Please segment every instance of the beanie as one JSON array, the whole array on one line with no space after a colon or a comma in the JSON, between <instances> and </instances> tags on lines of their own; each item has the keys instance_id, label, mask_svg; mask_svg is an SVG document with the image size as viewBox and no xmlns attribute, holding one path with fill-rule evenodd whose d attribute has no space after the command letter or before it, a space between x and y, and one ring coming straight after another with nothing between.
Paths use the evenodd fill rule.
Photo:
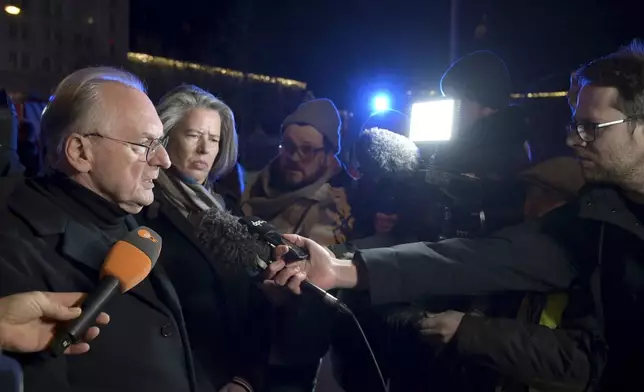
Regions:
<instances>
[{"instance_id":1,"label":"beanie","mask_svg":"<svg viewBox=\"0 0 644 392\"><path fill-rule=\"evenodd\" d=\"M464 56L452 64L444 74L441 80L441 91L445 91L446 87L450 87L463 94L467 98L489 108L498 109L508 106L511 92L511 81L509 72L504 61L492 52L488 51L477 51Z\"/></svg>"},{"instance_id":2,"label":"beanie","mask_svg":"<svg viewBox=\"0 0 644 392\"><path fill-rule=\"evenodd\" d=\"M340 131L341 121L339 113L336 107L332 101L328 99L315 99L306 102L300 105L295 112L286 117L282 124L282 132L288 125L295 124L303 124L311 126L321 133L334 149L335 154L340 153Z\"/></svg>"}]
</instances>

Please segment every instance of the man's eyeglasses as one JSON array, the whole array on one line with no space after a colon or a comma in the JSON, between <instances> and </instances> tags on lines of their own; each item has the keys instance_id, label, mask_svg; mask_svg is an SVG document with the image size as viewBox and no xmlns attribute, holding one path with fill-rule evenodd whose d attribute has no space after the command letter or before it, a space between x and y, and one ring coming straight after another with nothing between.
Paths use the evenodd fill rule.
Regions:
<instances>
[{"instance_id":1,"label":"man's eyeglasses","mask_svg":"<svg viewBox=\"0 0 644 392\"><path fill-rule=\"evenodd\" d=\"M612 126L620 124L629 122L637 119L639 117L626 117L628 118L601 123L584 122L580 121L574 121L568 125L568 130L571 132L576 132L583 141L588 142L592 142L596 140L596 135L598 130Z\"/></svg>"},{"instance_id":2,"label":"man's eyeglasses","mask_svg":"<svg viewBox=\"0 0 644 392\"><path fill-rule=\"evenodd\" d=\"M165 137L151 140L149 143L139 143L131 142L111 137L96 133L89 133L82 136L91 136L98 137L109 140L132 146L136 152L140 155L145 157L146 162L149 164L151 159L153 159L161 146L165 146L167 140Z\"/></svg>"},{"instance_id":3,"label":"man's eyeglasses","mask_svg":"<svg viewBox=\"0 0 644 392\"><path fill-rule=\"evenodd\" d=\"M310 161L315 158L318 153L324 151L325 147L316 148L308 145L300 146L295 145L294 143L288 140L283 140L280 146L280 151L286 152L290 156L297 153L300 159L304 161Z\"/></svg>"}]
</instances>

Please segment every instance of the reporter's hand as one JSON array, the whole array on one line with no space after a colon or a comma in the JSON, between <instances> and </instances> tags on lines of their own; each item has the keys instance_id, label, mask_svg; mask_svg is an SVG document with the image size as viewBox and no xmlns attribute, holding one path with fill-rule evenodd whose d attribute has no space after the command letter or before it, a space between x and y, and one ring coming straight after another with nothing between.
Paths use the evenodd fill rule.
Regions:
<instances>
[{"instance_id":1,"label":"reporter's hand","mask_svg":"<svg viewBox=\"0 0 644 392\"><path fill-rule=\"evenodd\" d=\"M422 320L417 324L421 335L424 340L431 344L447 344L452 340L464 316L464 313L450 310L445 312L435 314L431 313L426 313Z\"/></svg>"},{"instance_id":2,"label":"reporter's hand","mask_svg":"<svg viewBox=\"0 0 644 392\"><path fill-rule=\"evenodd\" d=\"M333 260L332 253L327 249L309 239L293 234L286 234L284 237L298 246L307 250L310 256L310 260L288 263L284 262L283 257L287 252L289 248L280 246L276 248L275 253L276 260L267 268L265 276L265 284L270 285L287 286L290 290L296 294L301 294L300 285L303 280L308 278L313 283L325 290L328 290L336 287L336 276L333 267Z\"/></svg>"},{"instance_id":3,"label":"reporter's hand","mask_svg":"<svg viewBox=\"0 0 644 392\"><path fill-rule=\"evenodd\" d=\"M0 298L0 348L9 351L28 353L41 351L45 349L53 338L57 322L72 320L81 314L81 309L76 306L86 294L80 293L27 292ZM89 350L88 342L97 337L100 331L97 327L91 327L85 337L85 342L78 343L71 346L64 352L67 354L82 354ZM109 322L109 316L102 312L97 318L97 324L104 325Z\"/></svg>"}]
</instances>

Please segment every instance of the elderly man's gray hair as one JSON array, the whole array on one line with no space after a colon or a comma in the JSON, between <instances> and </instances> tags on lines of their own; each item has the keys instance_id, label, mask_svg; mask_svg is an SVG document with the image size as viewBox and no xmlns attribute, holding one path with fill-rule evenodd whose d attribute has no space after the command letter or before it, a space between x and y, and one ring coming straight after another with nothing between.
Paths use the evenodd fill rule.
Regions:
<instances>
[{"instance_id":1,"label":"elderly man's gray hair","mask_svg":"<svg viewBox=\"0 0 644 392\"><path fill-rule=\"evenodd\" d=\"M231 171L237 162L238 154L238 140L235 123L234 115L230 107L210 93L194 85L180 85L167 93L161 100L157 107L157 111L162 122L165 137L172 138L172 131L191 110L198 109L206 109L213 110L219 113L221 120L221 131L219 147L219 152L210 171L209 178L213 180Z\"/></svg>"},{"instance_id":2,"label":"elderly man's gray hair","mask_svg":"<svg viewBox=\"0 0 644 392\"><path fill-rule=\"evenodd\" d=\"M98 87L105 83L118 83L141 91L146 92L143 82L136 76L124 70L110 67L91 67L75 71L60 82L43 113L41 125L46 155L46 161L48 168L55 168L58 164L62 155L67 138L73 133L85 134L94 132L92 120L95 120L96 114L93 108L98 101L99 91Z\"/></svg>"}]
</instances>

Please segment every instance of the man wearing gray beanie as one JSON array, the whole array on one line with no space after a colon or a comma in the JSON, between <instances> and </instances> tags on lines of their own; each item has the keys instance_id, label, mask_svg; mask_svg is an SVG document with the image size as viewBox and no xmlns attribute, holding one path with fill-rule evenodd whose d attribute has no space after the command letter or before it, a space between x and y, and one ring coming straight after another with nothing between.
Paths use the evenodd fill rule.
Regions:
<instances>
[{"instance_id":1,"label":"man wearing gray beanie","mask_svg":"<svg viewBox=\"0 0 644 392\"><path fill-rule=\"evenodd\" d=\"M281 129L281 143L279 153L259 174L256 180L248 186L242 200L242 210L245 215L256 216L272 224L282 233L296 233L312 239L324 245L343 244L352 226L351 210L348 204L345 189L334 186L331 180L343 171L336 155L340 152L340 116L333 102L327 99L314 99L301 105L283 121ZM268 391L311 391L320 359L329 350L326 332L331 329L332 318L317 303L303 297L294 304L279 309L275 328L278 332L273 341L273 351L267 386Z\"/></svg>"},{"instance_id":2,"label":"man wearing gray beanie","mask_svg":"<svg viewBox=\"0 0 644 392\"><path fill-rule=\"evenodd\" d=\"M336 107L330 99L314 99L300 105L295 112L286 117L282 124L281 131L282 138L279 153L260 173L254 183L250 184L242 200L242 209L245 214L257 216L269 222L285 233L295 233L312 238L322 244L330 245L344 242L346 234L349 212L343 188L334 188L329 181L343 170L336 156L340 151L340 132L341 120Z\"/></svg>"}]
</instances>

